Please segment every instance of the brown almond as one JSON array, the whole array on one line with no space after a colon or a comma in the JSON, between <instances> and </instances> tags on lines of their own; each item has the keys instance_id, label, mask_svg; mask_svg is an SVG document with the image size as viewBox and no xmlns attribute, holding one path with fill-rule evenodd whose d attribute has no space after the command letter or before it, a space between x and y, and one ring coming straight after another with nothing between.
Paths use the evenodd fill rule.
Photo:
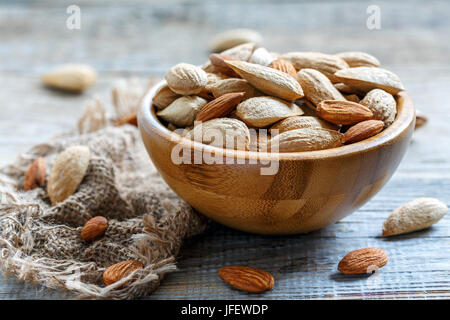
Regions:
<instances>
[{"instance_id":1,"label":"brown almond","mask_svg":"<svg viewBox=\"0 0 450 320\"><path fill-rule=\"evenodd\" d=\"M385 69L373 67L357 67L355 68L342 69L336 72L335 76L338 81L366 92L376 88L382 89L391 94L396 94L404 89L404 87L397 75Z\"/></svg>"},{"instance_id":2,"label":"brown almond","mask_svg":"<svg viewBox=\"0 0 450 320\"><path fill-rule=\"evenodd\" d=\"M141 262L133 260L126 260L128 261L123 261L113 265L109 267L104 271L103 276L103 281L107 286L112 284L118 281L132 273L134 271L143 268L143 264Z\"/></svg>"},{"instance_id":3,"label":"brown almond","mask_svg":"<svg viewBox=\"0 0 450 320\"><path fill-rule=\"evenodd\" d=\"M138 126L137 117L137 116L136 112L134 112L130 114L129 115L122 118L117 121L115 125L117 126L121 126L125 124L129 124L131 125Z\"/></svg>"},{"instance_id":4,"label":"brown almond","mask_svg":"<svg viewBox=\"0 0 450 320\"><path fill-rule=\"evenodd\" d=\"M46 176L46 166L45 159L41 157L37 159L31 164L26 173L24 183L24 190L26 191L31 190L37 187L42 187L44 184Z\"/></svg>"},{"instance_id":5,"label":"brown almond","mask_svg":"<svg viewBox=\"0 0 450 320\"><path fill-rule=\"evenodd\" d=\"M296 78L297 72L294 66L289 61L281 59L275 59L270 65L270 67L288 74L292 76L294 78Z\"/></svg>"},{"instance_id":6,"label":"brown almond","mask_svg":"<svg viewBox=\"0 0 450 320\"><path fill-rule=\"evenodd\" d=\"M362 249L355 250L344 256L344 257L339 263L338 270L345 274L361 274L370 273L376 270L375 268L380 268L387 264L388 260L388 256L384 250L377 248L364 248Z\"/></svg>"},{"instance_id":7,"label":"brown almond","mask_svg":"<svg viewBox=\"0 0 450 320\"><path fill-rule=\"evenodd\" d=\"M335 88L331 82L325 75L318 71L313 69L302 69L297 73L297 77L298 81L303 89L306 99L313 103L316 107L322 100L341 100L346 101L345 97Z\"/></svg>"},{"instance_id":8,"label":"brown almond","mask_svg":"<svg viewBox=\"0 0 450 320\"><path fill-rule=\"evenodd\" d=\"M343 137L342 142L346 144L348 143L352 143L360 141L366 139L375 135L382 131L384 126L384 122L379 120L367 120L358 123L349 128L344 134Z\"/></svg>"},{"instance_id":9,"label":"brown almond","mask_svg":"<svg viewBox=\"0 0 450 320\"><path fill-rule=\"evenodd\" d=\"M229 113L240 103L243 98L245 94L244 92L237 92L235 93L228 93L221 96L211 101L204 106L197 115L195 121L205 121L216 118L224 117Z\"/></svg>"},{"instance_id":10,"label":"brown almond","mask_svg":"<svg viewBox=\"0 0 450 320\"><path fill-rule=\"evenodd\" d=\"M217 71L232 77L239 77L239 74L238 74L224 62L227 60L230 61L237 60L233 58L219 54L211 54L209 57L211 63Z\"/></svg>"},{"instance_id":11,"label":"brown almond","mask_svg":"<svg viewBox=\"0 0 450 320\"><path fill-rule=\"evenodd\" d=\"M372 119L373 115L372 111L368 108L360 104L354 102L348 101L328 100L320 102L317 108L317 115L323 119L334 124L349 125L355 124L362 121Z\"/></svg>"},{"instance_id":12,"label":"brown almond","mask_svg":"<svg viewBox=\"0 0 450 320\"><path fill-rule=\"evenodd\" d=\"M252 85L259 90L269 95L275 96L286 100L293 101L303 97L303 91L297 80L288 74L272 68L241 61L224 61L229 66Z\"/></svg>"},{"instance_id":13,"label":"brown almond","mask_svg":"<svg viewBox=\"0 0 450 320\"><path fill-rule=\"evenodd\" d=\"M274 280L273 276L269 273L265 271L255 268L244 266L230 266L219 269L218 273L222 280L229 284L231 286L239 290L248 292L257 293L261 293L272 289L274 285Z\"/></svg>"},{"instance_id":14,"label":"brown almond","mask_svg":"<svg viewBox=\"0 0 450 320\"><path fill-rule=\"evenodd\" d=\"M108 221L105 217L101 216L96 216L87 221L84 226L81 232L81 239L86 242L90 242L103 236L105 233L108 226Z\"/></svg>"}]
</instances>

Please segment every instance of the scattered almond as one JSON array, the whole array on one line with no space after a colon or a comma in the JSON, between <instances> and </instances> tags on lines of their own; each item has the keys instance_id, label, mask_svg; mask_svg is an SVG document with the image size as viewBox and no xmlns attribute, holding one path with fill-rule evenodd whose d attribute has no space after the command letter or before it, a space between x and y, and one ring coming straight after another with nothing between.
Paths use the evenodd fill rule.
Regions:
<instances>
[{"instance_id":1,"label":"scattered almond","mask_svg":"<svg viewBox=\"0 0 450 320\"><path fill-rule=\"evenodd\" d=\"M290 61L294 66L296 70L307 69L315 69L323 74L333 82L337 82L334 74L338 71L344 69L349 68L348 64L344 60L339 57L332 55L322 53L314 52L290 52L280 56L280 58Z\"/></svg>"},{"instance_id":2,"label":"scattered almond","mask_svg":"<svg viewBox=\"0 0 450 320\"><path fill-rule=\"evenodd\" d=\"M206 72L199 67L195 66L191 64L184 63L180 63L171 68L166 75L165 78L169 87L173 92L184 95L192 95L200 93L207 84L208 82L208 78Z\"/></svg>"},{"instance_id":3,"label":"scattered almond","mask_svg":"<svg viewBox=\"0 0 450 320\"><path fill-rule=\"evenodd\" d=\"M120 262L109 267L104 271L103 276L103 281L107 286L112 284L126 277L136 270L143 268L143 264L141 262L133 260L129 260Z\"/></svg>"},{"instance_id":4,"label":"scattered almond","mask_svg":"<svg viewBox=\"0 0 450 320\"><path fill-rule=\"evenodd\" d=\"M338 266L338 270L345 274L360 274L371 273L375 270L372 268L380 268L386 265L388 261L388 257L385 251L381 249L377 248L365 248L352 251L343 257Z\"/></svg>"},{"instance_id":5,"label":"scattered almond","mask_svg":"<svg viewBox=\"0 0 450 320\"><path fill-rule=\"evenodd\" d=\"M108 226L108 220L102 216L96 216L87 221L84 226L81 232L81 239L86 242L90 242L99 238L103 236L105 233Z\"/></svg>"},{"instance_id":6,"label":"scattered almond","mask_svg":"<svg viewBox=\"0 0 450 320\"><path fill-rule=\"evenodd\" d=\"M261 293L272 289L274 285L274 280L273 276L269 273L265 271L258 269L245 266L230 266L219 269L218 273L222 280L229 284L231 286L239 290L248 292L257 293Z\"/></svg>"},{"instance_id":7,"label":"scattered almond","mask_svg":"<svg viewBox=\"0 0 450 320\"><path fill-rule=\"evenodd\" d=\"M380 63L377 58L369 54L362 52L343 52L336 55L337 56L345 61L346 61L350 68L359 67L379 67Z\"/></svg>"},{"instance_id":8,"label":"scattered almond","mask_svg":"<svg viewBox=\"0 0 450 320\"><path fill-rule=\"evenodd\" d=\"M342 142L347 144L348 143L352 143L360 141L366 139L375 135L382 131L384 126L384 122L379 120L366 120L356 124L351 127L344 133Z\"/></svg>"},{"instance_id":9,"label":"scattered almond","mask_svg":"<svg viewBox=\"0 0 450 320\"><path fill-rule=\"evenodd\" d=\"M218 118L226 116L229 113L239 104L244 96L245 92L237 92L235 93L228 93L221 96L206 104L200 111L197 115L195 121L206 121L214 118Z\"/></svg>"},{"instance_id":10,"label":"scattered almond","mask_svg":"<svg viewBox=\"0 0 450 320\"><path fill-rule=\"evenodd\" d=\"M26 173L24 183L24 190L26 191L31 190L37 187L41 187L44 185L46 176L46 166L45 159L41 157L39 157L31 164Z\"/></svg>"},{"instance_id":11,"label":"scattered almond","mask_svg":"<svg viewBox=\"0 0 450 320\"><path fill-rule=\"evenodd\" d=\"M318 116L327 121L336 124L346 125L350 125L355 124L362 121L372 119L373 115L372 111L366 107L360 104L348 101L324 100L317 107L317 112Z\"/></svg>"},{"instance_id":12,"label":"scattered almond","mask_svg":"<svg viewBox=\"0 0 450 320\"><path fill-rule=\"evenodd\" d=\"M77 64L69 64L60 66L42 76L42 80L44 84L50 87L62 90L74 92L80 92L86 89L96 82L97 75L95 70L91 67L87 65Z\"/></svg>"},{"instance_id":13,"label":"scattered almond","mask_svg":"<svg viewBox=\"0 0 450 320\"><path fill-rule=\"evenodd\" d=\"M303 97L303 92L301 87L295 78L283 72L272 68L240 61L225 61L225 63L256 88L264 93L288 100L296 100Z\"/></svg>"},{"instance_id":14,"label":"scattered almond","mask_svg":"<svg viewBox=\"0 0 450 320\"><path fill-rule=\"evenodd\" d=\"M270 128L270 132L272 136L276 136L278 130L278 134L288 131L297 129L306 128L322 128L334 130L338 130L339 128L337 125L327 122L317 117L311 116L294 116L282 120L276 123Z\"/></svg>"},{"instance_id":15,"label":"scattered almond","mask_svg":"<svg viewBox=\"0 0 450 320\"><path fill-rule=\"evenodd\" d=\"M274 60L270 65L270 67L288 74L292 76L293 78L297 78L297 72L294 66L289 61L281 59L276 59L278 60Z\"/></svg>"},{"instance_id":16,"label":"scattered almond","mask_svg":"<svg viewBox=\"0 0 450 320\"><path fill-rule=\"evenodd\" d=\"M266 96L247 99L239 104L236 109L236 115L245 122L245 123L254 127L264 127L272 124L282 119L303 114L303 112L296 104L273 97Z\"/></svg>"},{"instance_id":17,"label":"scattered almond","mask_svg":"<svg viewBox=\"0 0 450 320\"><path fill-rule=\"evenodd\" d=\"M63 201L74 193L82 181L86 173L91 155L89 148L85 146L73 146L68 148L58 155L51 169L47 186L47 192L53 205Z\"/></svg>"},{"instance_id":18,"label":"scattered almond","mask_svg":"<svg viewBox=\"0 0 450 320\"><path fill-rule=\"evenodd\" d=\"M373 67L359 67L355 68L351 68L340 70L335 73L335 76L338 81L366 92L376 88L382 89L391 94L396 94L404 89L404 87L397 75L385 69Z\"/></svg>"},{"instance_id":19,"label":"scattered almond","mask_svg":"<svg viewBox=\"0 0 450 320\"><path fill-rule=\"evenodd\" d=\"M207 104L207 100L197 96L183 96L173 101L169 106L162 110L156 113L157 115L168 122L173 124L178 127L185 127L193 125L195 119L197 115L203 107Z\"/></svg>"},{"instance_id":20,"label":"scattered almond","mask_svg":"<svg viewBox=\"0 0 450 320\"><path fill-rule=\"evenodd\" d=\"M305 97L316 106L323 100L339 100L346 101L345 97L336 89L327 77L320 72L316 70L312 69L301 69L297 74L297 78L304 91Z\"/></svg>"},{"instance_id":21,"label":"scattered almond","mask_svg":"<svg viewBox=\"0 0 450 320\"><path fill-rule=\"evenodd\" d=\"M404 234L428 228L443 218L448 213L448 207L440 201L434 198L418 198L401 206L393 211L385 221L383 225L383 231L382 233L383 237Z\"/></svg>"},{"instance_id":22,"label":"scattered almond","mask_svg":"<svg viewBox=\"0 0 450 320\"><path fill-rule=\"evenodd\" d=\"M342 134L336 131L322 128L303 128L299 129L287 131L277 135L270 140L268 149L272 152L297 152L321 150L338 147L342 145L341 140Z\"/></svg>"},{"instance_id":23,"label":"scattered almond","mask_svg":"<svg viewBox=\"0 0 450 320\"><path fill-rule=\"evenodd\" d=\"M383 90L379 89L372 89L359 103L369 108L372 112L375 119L380 120L384 122L386 127L390 126L394 122L397 112L397 105L395 100L393 96Z\"/></svg>"}]
</instances>

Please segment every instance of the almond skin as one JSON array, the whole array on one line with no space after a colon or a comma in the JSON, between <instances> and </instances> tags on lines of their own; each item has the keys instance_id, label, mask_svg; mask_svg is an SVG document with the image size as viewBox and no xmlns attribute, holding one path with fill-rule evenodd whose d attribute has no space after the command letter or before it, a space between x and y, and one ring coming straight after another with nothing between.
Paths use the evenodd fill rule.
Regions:
<instances>
[{"instance_id":1,"label":"almond skin","mask_svg":"<svg viewBox=\"0 0 450 320\"><path fill-rule=\"evenodd\" d=\"M26 191L31 190L37 187L42 187L44 184L46 176L46 164L44 158L40 157L37 159L31 164L26 173L24 183L24 190Z\"/></svg>"},{"instance_id":2,"label":"almond skin","mask_svg":"<svg viewBox=\"0 0 450 320\"><path fill-rule=\"evenodd\" d=\"M141 262L133 260L126 260L128 261L123 261L113 265L109 267L104 271L103 276L103 281L107 286L112 284L118 281L127 276L135 270L143 268L143 264Z\"/></svg>"},{"instance_id":3,"label":"almond skin","mask_svg":"<svg viewBox=\"0 0 450 320\"><path fill-rule=\"evenodd\" d=\"M219 269L218 273L222 280L229 284L231 286L239 290L254 293L261 293L272 289L274 285L274 280L273 276L269 273L265 271L258 269L245 266L230 266Z\"/></svg>"},{"instance_id":4,"label":"almond skin","mask_svg":"<svg viewBox=\"0 0 450 320\"><path fill-rule=\"evenodd\" d=\"M291 101L299 99L303 97L303 91L297 80L293 77L281 71L268 67L241 61L226 61L224 62L257 89L269 95Z\"/></svg>"},{"instance_id":5,"label":"almond skin","mask_svg":"<svg viewBox=\"0 0 450 320\"><path fill-rule=\"evenodd\" d=\"M101 216L96 216L87 221L84 226L81 232L81 239L86 242L90 242L103 236L105 233L108 226L108 220L105 218Z\"/></svg>"},{"instance_id":6,"label":"almond skin","mask_svg":"<svg viewBox=\"0 0 450 320\"><path fill-rule=\"evenodd\" d=\"M209 57L211 63L217 71L229 76L234 77L239 77L239 75L231 68L225 63L226 60L230 61L237 60L233 58L219 54L211 54Z\"/></svg>"},{"instance_id":7,"label":"almond skin","mask_svg":"<svg viewBox=\"0 0 450 320\"><path fill-rule=\"evenodd\" d=\"M317 115L323 119L334 124L349 125L355 124L362 121L371 119L373 115L372 111L366 107L360 104L354 102L348 101L328 100L320 102L317 108Z\"/></svg>"},{"instance_id":8,"label":"almond skin","mask_svg":"<svg viewBox=\"0 0 450 320\"><path fill-rule=\"evenodd\" d=\"M384 127L384 122L379 120L367 120L358 123L349 128L344 134L343 137L342 142L345 144L357 142L366 139L375 135L382 131Z\"/></svg>"},{"instance_id":9,"label":"almond skin","mask_svg":"<svg viewBox=\"0 0 450 320\"><path fill-rule=\"evenodd\" d=\"M270 65L270 67L288 74L292 76L294 78L296 78L297 72L295 68L292 64L292 63L286 60L280 59L276 59L278 60L274 60Z\"/></svg>"},{"instance_id":10,"label":"almond skin","mask_svg":"<svg viewBox=\"0 0 450 320\"><path fill-rule=\"evenodd\" d=\"M377 266L375 267L380 268L387 264L388 260L388 256L384 250L377 248L365 248L352 251L346 255L344 257L339 263L338 270L345 274L361 274L370 273L374 270L371 267Z\"/></svg>"},{"instance_id":11,"label":"almond skin","mask_svg":"<svg viewBox=\"0 0 450 320\"><path fill-rule=\"evenodd\" d=\"M205 121L216 118L224 117L229 113L240 103L243 98L245 94L244 92L239 92L235 93L228 93L221 96L206 104L197 115L195 121Z\"/></svg>"}]
</instances>

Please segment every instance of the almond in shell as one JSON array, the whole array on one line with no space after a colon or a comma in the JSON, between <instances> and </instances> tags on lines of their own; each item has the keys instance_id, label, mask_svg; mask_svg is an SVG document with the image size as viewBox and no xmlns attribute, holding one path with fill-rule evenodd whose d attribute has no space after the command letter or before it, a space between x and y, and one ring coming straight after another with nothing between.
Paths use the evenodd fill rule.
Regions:
<instances>
[{"instance_id":1,"label":"almond in shell","mask_svg":"<svg viewBox=\"0 0 450 320\"><path fill-rule=\"evenodd\" d=\"M227 93L244 92L244 96L242 100L245 100L254 97L263 95L257 90L252 86L244 79L230 78L231 79L226 79L218 81L211 87L211 91L214 97L217 98Z\"/></svg>"},{"instance_id":2,"label":"almond in shell","mask_svg":"<svg viewBox=\"0 0 450 320\"><path fill-rule=\"evenodd\" d=\"M167 84L163 86L156 92L156 93L152 101L154 105L155 105L157 109L162 110L172 103L174 101L180 97L182 96L174 92L169 88Z\"/></svg>"},{"instance_id":3,"label":"almond in shell","mask_svg":"<svg viewBox=\"0 0 450 320\"><path fill-rule=\"evenodd\" d=\"M377 134L383 130L384 126L384 122L379 120L367 120L358 123L349 128L344 134L342 140L344 144L352 143L364 140Z\"/></svg>"},{"instance_id":4,"label":"almond in shell","mask_svg":"<svg viewBox=\"0 0 450 320\"><path fill-rule=\"evenodd\" d=\"M225 62L227 60L231 61L236 59L230 57L219 54L212 54L209 56L209 60L216 70L216 71L232 77L239 77L239 76L233 69L228 66Z\"/></svg>"},{"instance_id":5,"label":"almond in shell","mask_svg":"<svg viewBox=\"0 0 450 320\"><path fill-rule=\"evenodd\" d=\"M376 88L382 89L391 94L396 94L404 89L404 87L397 75L385 69L373 67L358 67L354 68L351 68L340 70L335 73L335 76L338 81L366 92Z\"/></svg>"},{"instance_id":6,"label":"almond in shell","mask_svg":"<svg viewBox=\"0 0 450 320\"><path fill-rule=\"evenodd\" d=\"M380 63L376 57L364 52L352 51L350 52L342 52L337 54L336 57L337 56L345 61L346 61L350 68L359 67L379 67Z\"/></svg>"},{"instance_id":7,"label":"almond in shell","mask_svg":"<svg viewBox=\"0 0 450 320\"><path fill-rule=\"evenodd\" d=\"M173 101L169 106L162 110L156 113L157 115L168 122L173 124L178 127L185 127L193 125L195 119L197 115L203 107L207 104L207 100L198 96L183 96Z\"/></svg>"},{"instance_id":8,"label":"almond in shell","mask_svg":"<svg viewBox=\"0 0 450 320\"><path fill-rule=\"evenodd\" d=\"M323 119L334 124L349 125L355 124L362 121L372 119L373 115L372 111L366 107L360 104L349 101L325 100L318 104L317 111L317 115Z\"/></svg>"},{"instance_id":9,"label":"almond in shell","mask_svg":"<svg viewBox=\"0 0 450 320\"><path fill-rule=\"evenodd\" d=\"M184 136L189 139L206 144L221 148L225 148L239 150L248 150L250 143L250 133L248 127L241 121L237 119L227 118L216 118L201 123L194 126L195 127Z\"/></svg>"},{"instance_id":10,"label":"almond in shell","mask_svg":"<svg viewBox=\"0 0 450 320\"><path fill-rule=\"evenodd\" d=\"M53 164L49 177L47 187L47 192L53 205L63 201L75 192L85 176L88 166L91 154L89 148L85 146L72 146L60 153Z\"/></svg>"},{"instance_id":11,"label":"almond in shell","mask_svg":"<svg viewBox=\"0 0 450 320\"><path fill-rule=\"evenodd\" d=\"M280 56L280 59L284 59L289 61L295 66L296 70L307 69L315 69L323 74L333 82L337 82L334 74L338 71L344 69L349 68L348 64L344 60L337 56L316 52L290 52Z\"/></svg>"},{"instance_id":12,"label":"almond in shell","mask_svg":"<svg viewBox=\"0 0 450 320\"><path fill-rule=\"evenodd\" d=\"M397 235L416 231L428 228L443 218L448 213L448 207L440 201L434 198L418 198L401 206L393 211L385 221L383 225L383 231L382 233L383 237Z\"/></svg>"},{"instance_id":13,"label":"almond in shell","mask_svg":"<svg viewBox=\"0 0 450 320\"><path fill-rule=\"evenodd\" d=\"M311 116L294 116L282 120L276 123L270 128L270 132L272 136L288 131L293 130L304 128L322 128L334 130L338 130L339 126L336 125L323 120L317 117Z\"/></svg>"},{"instance_id":14,"label":"almond in shell","mask_svg":"<svg viewBox=\"0 0 450 320\"><path fill-rule=\"evenodd\" d=\"M243 78L249 82L253 86L262 92L273 96L292 101L303 97L303 91L300 85L295 78L283 72L272 68L246 62L240 61L224 61L229 66Z\"/></svg>"},{"instance_id":15,"label":"almond in shell","mask_svg":"<svg viewBox=\"0 0 450 320\"><path fill-rule=\"evenodd\" d=\"M37 159L31 164L26 173L24 183L24 190L26 191L31 190L37 187L41 187L44 185L46 176L46 166L45 159L41 157Z\"/></svg>"},{"instance_id":16,"label":"almond in shell","mask_svg":"<svg viewBox=\"0 0 450 320\"><path fill-rule=\"evenodd\" d=\"M302 115L303 111L295 104L284 100L268 96L263 96L247 99L239 104L236 109L236 115L243 121L251 126L260 128L270 125L282 119L293 116Z\"/></svg>"},{"instance_id":17,"label":"almond in shell","mask_svg":"<svg viewBox=\"0 0 450 320\"><path fill-rule=\"evenodd\" d=\"M390 126L394 122L397 112L397 107L396 102L393 96L383 90L379 89L372 89L359 103L368 107L372 112L374 116L374 119L380 120L384 122L386 127Z\"/></svg>"},{"instance_id":18,"label":"almond in shell","mask_svg":"<svg viewBox=\"0 0 450 320\"><path fill-rule=\"evenodd\" d=\"M326 100L339 100L346 101L345 97L336 89L328 78L320 72L316 70L312 69L302 69L297 73L297 77L298 81L303 88L306 99L310 101L313 105L317 106L321 101Z\"/></svg>"},{"instance_id":19,"label":"almond in shell","mask_svg":"<svg viewBox=\"0 0 450 320\"><path fill-rule=\"evenodd\" d=\"M381 249L377 248L364 248L352 251L343 257L338 266L338 270L345 274L360 274L371 273L377 269L382 267L386 265L388 261L388 257L385 251Z\"/></svg>"},{"instance_id":20,"label":"almond in shell","mask_svg":"<svg viewBox=\"0 0 450 320\"><path fill-rule=\"evenodd\" d=\"M341 140L342 134L336 131L322 128L300 128L302 129L290 130L277 135L270 140L268 148L271 152L297 152L321 150L338 147L342 145Z\"/></svg>"},{"instance_id":21,"label":"almond in shell","mask_svg":"<svg viewBox=\"0 0 450 320\"><path fill-rule=\"evenodd\" d=\"M86 89L95 83L97 76L96 71L91 67L87 65L77 64L69 64L60 66L42 76L42 80L44 84L48 86L56 89L74 92L80 92Z\"/></svg>"},{"instance_id":22,"label":"almond in shell","mask_svg":"<svg viewBox=\"0 0 450 320\"><path fill-rule=\"evenodd\" d=\"M229 284L231 286L239 290L254 293L261 293L272 289L274 285L274 280L273 276L269 273L260 269L253 268L245 266L230 266L219 269L218 273L222 280Z\"/></svg>"},{"instance_id":23,"label":"almond in shell","mask_svg":"<svg viewBox=\"0 0 450 320\"><path fill-rule=\"evenodd\" d=\"M252 55L249 60L250 63L258 64L264 66L268 66L272 63L274 59L270 53L264 48L260 47L262 48L257 48L252 54Z\"/></svg>"},{"instance_id":24,"label":"almond in shell","mask_svg":"<svg viewBox=\"0 0 450 320\"><path fill-rule=\"evenodd\" d=\"M165 78L170 89L174 92L178 94L185 95L192 95L200 93L208 83L208 78L206 72L199 67L191 64L183 63L179 63L170 69L165 76Z\"/></svg>"}]
</instances>

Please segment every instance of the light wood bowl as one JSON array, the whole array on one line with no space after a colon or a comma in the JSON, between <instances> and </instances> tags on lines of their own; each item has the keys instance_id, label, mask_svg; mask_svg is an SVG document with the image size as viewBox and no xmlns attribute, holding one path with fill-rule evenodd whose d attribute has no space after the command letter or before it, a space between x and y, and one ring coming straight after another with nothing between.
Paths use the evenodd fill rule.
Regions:
<instances>
[{"instance_id":1,"label":"light wood bowl","mask_svg":"<svg viewBox=\"0 0 450 320\"><path fill-rule=\"evenodd\" d=\"M385 184L396 170L409 144L413 132L415 120L415 111L411 100L406 92L401 92L396 96L398 107L397 118L391 126L372 138L356 143L333 149L295 153L263 154L265 160L279 161L279 171L274 175L261 175L260 169L267 166L260 163L252 164L248 160L254 161L262 153L217 148L188 140L167 129L156 117L152 99L159 87L165 85L164 80L149 91L144 98L138 112L138 122L143 141L152 161L163 178L176 193L199 212L216 221L233 228L249 232L263 234L292 234L309 232L330 225L356 210L376 194ZM171 159L172 148L178 144L197 152L213 152L230 160L232 164L174 164ZM245 161L245 164L236 164L237 160Z\"/></svg>"}]
</instances>

